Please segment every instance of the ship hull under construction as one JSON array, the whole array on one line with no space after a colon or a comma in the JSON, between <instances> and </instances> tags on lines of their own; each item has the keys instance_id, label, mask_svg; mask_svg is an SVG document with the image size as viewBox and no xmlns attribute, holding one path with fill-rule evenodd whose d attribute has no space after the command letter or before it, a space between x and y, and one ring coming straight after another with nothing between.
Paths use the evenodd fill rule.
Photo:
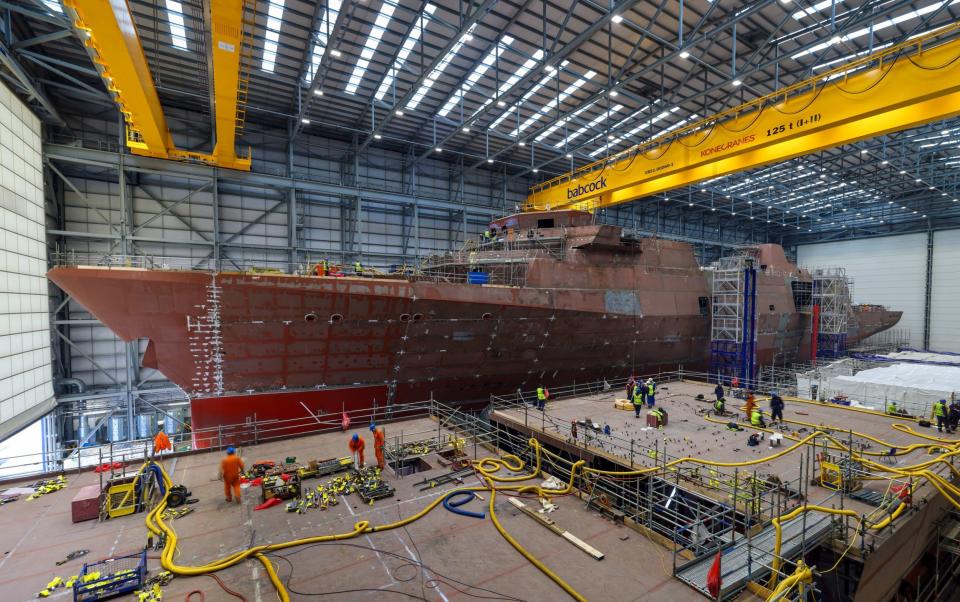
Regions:
<instances>
[{"instance_id":1,"label":"ship hull under construction","mask_svg":"<svg viewBox=\"0 0 960 602\"><path fill-rule=\"evenodd\" d=\"M401 278L333 277L138 269L123 267L57 267L48 276L123 340L149 339L141 364L158 370L190 394L194 430L262 420L329 420L344 411L396 406L429 399L458 403L488 399L490 395L560 385L678 369L706 370L709 364L711 275L698 265L689 244L652 239L637 240L629 253L596 252L605 238L620 240L618 227L588 226L564 231L571 244L563 260L538 256L525 263L524 286L484 285ZM780 248L767 244L759 259L766 262L757 277L757 364L807 361L811 356L811 315L797 310L789 282L798 269L787 263ZM848 340L855 341L894 325L901 313L876 309L852 312Z\"/></svg>"}]
</instances>

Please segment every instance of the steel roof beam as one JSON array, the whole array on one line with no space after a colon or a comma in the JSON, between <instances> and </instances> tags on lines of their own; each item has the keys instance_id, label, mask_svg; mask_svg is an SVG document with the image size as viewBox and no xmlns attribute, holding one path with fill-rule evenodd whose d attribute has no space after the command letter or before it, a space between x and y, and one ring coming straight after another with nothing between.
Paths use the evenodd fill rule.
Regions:
<instances>
[{"instance_id":1,"label":"steel roof beam","mask_svg":"<svg viewBox=\"0 0 960 602\"><path fill-rule=\"evenodd\" d=\"M352 19L358 3L348 0L337 14L337 18L327 37L327 44L320 62L315 71L305 99L302 97L300 79L296 82L300 107L290 135L290 141L295 140L305 125L303 121L309 114L309 110L316 95L316 91L320 89L325 77L332 54L332 50L335 48L347 25ZM308 61L312 59L313 48L311 43L309 49ZM323 5L327 4L324 0Z\"/></svg>"},{"instance_id":2,"label":"steel roof beam","mask_svg":"<svg viewBox=\"0 0 960 602\"><path fill-rule=\"evenodd\" d=\"M480 21L489 11L497 0L483 0L482 4L463 22L457 32L452 36L430 64L425 67L418 78L398 102L393 107L401 112L405 106L417 92L431 72L442 62L453 47L457 44L459 40L472 26ZM391 123L395 113L391 112L386 114L385 118L378 123L359 145L355 152L358 154L364 151L371 142L378 135L382 135L383 129ZM423 42L421 38L421 47Z\"/></svg>"}]
</instances>

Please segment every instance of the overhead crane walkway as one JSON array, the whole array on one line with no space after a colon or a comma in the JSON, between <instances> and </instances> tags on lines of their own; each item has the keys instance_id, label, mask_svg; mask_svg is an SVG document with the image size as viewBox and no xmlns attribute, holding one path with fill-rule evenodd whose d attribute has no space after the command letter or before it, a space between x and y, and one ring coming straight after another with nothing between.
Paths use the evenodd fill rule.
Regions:
<instances>
[{"instance_id":1,"label":"overhead crane walkway","mask_svg":"<svg viewBox=\"0 0 960 602\"><path fill-rule=\"evenodd\" d=\"M771 524L750 539L744 538L725 550L721 562L721 577L722 581L721 600L731 597L745 587L748 581L756 581L770 575L775 542L775 527ZM783 524L782 531L781 557L793 558L825 541L831 533L833 514L807 513L805 523L803 514ZM714 562L715 554L710 554L690 562L678 569L676 577L710 598L711 596L707 587L707 575Z\"/></svg>"}]
</instances>

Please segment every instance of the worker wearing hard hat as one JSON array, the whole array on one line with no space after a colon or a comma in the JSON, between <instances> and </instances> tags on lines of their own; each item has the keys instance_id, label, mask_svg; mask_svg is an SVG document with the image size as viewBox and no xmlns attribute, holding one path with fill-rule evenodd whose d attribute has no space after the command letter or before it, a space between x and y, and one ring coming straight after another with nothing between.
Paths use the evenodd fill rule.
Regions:
<instances>
[{"instance_id":1,"label":"worker wearing hard hat","mask_svg":"<svg viewBox=\"0 0 960 602\"><path fill-rule=\"evenodd\" d=\"M371 424L369 428L373 434L375 454L379 468L384 471L385 465L384 449L385 443L385 436L383 428L379 427L375 424Z\"/></svg>"},{"instance_id":2,"label":"worker wearing hard hat","mask_svg":"<svg viewBox=\"0 0 960 602\"><path fill-rule=\"evenodd\" d=\"M245 468L243 461L236 452L235 448L231 446L227 448L226 455L221 462L220 475L224 483L224 487L225 501L230 502L235 501L237 504L241 504L240 480L240 476Z\"/></svg>"},{"instance_id":3,"label":"worker wearing hard hat","mask_svg":"<svg viewBox=\"0 0 960 602\"><path fill-rule=\"evenodd\" d=\"M364 455L365 443L363 439L360 435L355 433L352 436L349 443L349 448L354 460L354 467L357 469L363 468L364 464Z\"/></svg>"},{"instance_id":4,"label":"worker wearing hard hat","mask_svg":"<svg viewBox=\"0 0 960 602\"><path fill-rule=\"evenodd\" d=\"M652 378L649 378L642 386L646 399L647 407L650 408L655 405L655 394L656 386Z\"/></svg>"}]
</instances>

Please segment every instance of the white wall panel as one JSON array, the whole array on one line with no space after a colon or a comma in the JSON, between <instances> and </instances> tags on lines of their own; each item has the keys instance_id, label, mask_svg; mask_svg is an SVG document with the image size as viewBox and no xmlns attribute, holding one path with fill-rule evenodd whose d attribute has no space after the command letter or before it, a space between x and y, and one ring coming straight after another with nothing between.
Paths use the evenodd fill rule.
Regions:
<instances>
[{"instance_id":1,"label":"white wall panel","mask_svg":"<svg viewBox=\"0 0 960 602\"><path fill-rule=\"evenodd\" d=\"M960 353L960 229L935 232L932 272L930 349Z\"/></svg>"},{"instance_id":2,"label":"white wall panel","mask_svg":"<svg viewBox=\"0 0 960 602\"><path fill-rule=\"evenodd\" d=\"M910 346L921 347L923 336L924 300L926 254L926 233L898 236L826 243L799 246L797 251L798 263L805 267L845 267L847 273L853 280L854 303L880 304L905 313L896 327L910 331Z\"/></svg>"},{"instance_id":3,"label":"white wall panel","mask_svg":"<svg viewBox=\"0 0 960 602\"><path fill-rule=\"evenodd\" d=\"M53 395L52 382L46 273L42 164L40 154L41 145L39 120L5 85L0 84L0 212L0 423L4 423L22 413L48 402Z\"/></svg>"}]
</instances>

